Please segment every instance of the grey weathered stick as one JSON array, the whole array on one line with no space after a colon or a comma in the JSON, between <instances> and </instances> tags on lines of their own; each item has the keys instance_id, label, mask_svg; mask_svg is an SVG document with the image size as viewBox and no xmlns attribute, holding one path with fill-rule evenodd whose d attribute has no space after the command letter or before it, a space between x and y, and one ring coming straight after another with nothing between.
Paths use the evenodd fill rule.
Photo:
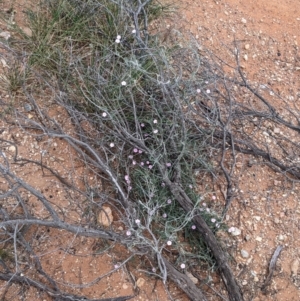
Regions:
<instances>
[{"instance_id":1,"label":"grey weathered stick","mask_svg":"<svg viewBox=\"0 0 300 301\"><path fill-rule=\"evenodd\" d=\"M270 262L269 267L268 275L264 283L261 288L263 290L267 289L266 288L270 283L276 264L278 258L283 248L283 246L278 246L275 251L272 257Z\"/></svg>"}]
</instances>

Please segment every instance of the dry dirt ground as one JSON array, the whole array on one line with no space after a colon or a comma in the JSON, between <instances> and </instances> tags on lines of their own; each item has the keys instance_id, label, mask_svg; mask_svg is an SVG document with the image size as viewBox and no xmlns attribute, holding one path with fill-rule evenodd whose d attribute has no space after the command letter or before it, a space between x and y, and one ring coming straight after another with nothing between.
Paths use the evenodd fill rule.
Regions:
<instances>
[{"instance_id":1,"label":"dry dirt ground","mask_svg":"<svg viewBox=\"0 0 300 301\"><path fill-rule=\"evenodd\" d=\"M297 49L300 44L300 4L298 0L267 0L263 1L247 0L197 1L185 0L176 2L177 11L161 23L167 28L178 28L198 41L200 51L206 48L231 65L235 64L232 49L239 47L241 54L241 64L246 75L253 84L267 85L285 100L274 100L273 104L282 113L287 105L297 109L300 97L300 56ZM240 156L240 164L235 172L239 174L239 188L225 219L228 226L240 230L240 234L234 236L228 233L222 233L222 238L233 258L231 265L245 295L245 300L264 301L270 300L287 301L300 300L300 272L298 271L300 242L299 234L300 224L299 192L300 186L296 181L292 185L283 176L260 164L254 164L248 168L246 157ZM36 231L39 243L37 247L44 268L58 279L60 283L73 283L69 290L96 298L112 297L130 295L140 291L133 301L171 300L161 282L138 271L139 264L135 262L137 271L131 273L126 265L110 273L128 254L118 246L113 251L96 254L107 246L93 245L87 238L82 239L59 231L46 232L42 229ZM18 128L1 123L1 138L7 140L14 139L17 145L20 157L39 160L42 150L45 155L45 161L50 167L59 172L67 179L71 179L76 173L78 185L82 185L83 180L96 181L83 166L71 149L60 140L45 141L37 142L33 133L22 131ZM71 213L70 218L80 218L70 202L70 197L59 182L50 176L46 176L36 165L25 165L21 167L15 166L14 170L36 188L44 192L47 197L69 209ZM283 246L270 285L262 293L261 288L268 273L268 267L272 256L277 246ZM4 1L0 6L0 10L8 10L13 6L16 12L15 19L20 26L25 27L22 11L25 4ZM10 300L51 300L46 294L31 291L21 296L10 293ZM66 118L57 108L53 107L51 97L45 101L50 114L62 120ZM219 185L215 184L210 187L217 197L215 202L224 202ZM171 286L170 289L173 300L186 300L183 294ZM100 276L104 278L91 288L82 286ZM15 148L7 146L6 150L12 157ZM279 130L272 129L279 135L293 135ZM220 300L213 293L209 300ZM267 135L261 134L262 141L269 139ZM1 31L7 30L4 24L0 24ZM300 137L290 137L298 143ZM34 198L28 194L28 199L34 203ZM3 90L0 97L8 97ZM3 292L3 286L0 290L0 296Z\"/></svg>"}]
</instances>

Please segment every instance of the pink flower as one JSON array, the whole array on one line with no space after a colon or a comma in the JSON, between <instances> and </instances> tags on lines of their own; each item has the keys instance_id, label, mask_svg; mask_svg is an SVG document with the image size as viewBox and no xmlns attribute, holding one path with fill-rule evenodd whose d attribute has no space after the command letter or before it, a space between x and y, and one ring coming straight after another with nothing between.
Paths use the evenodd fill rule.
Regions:
<instances>
[{"instance_id":1,"label":"pink flower","mask_svg":"<svg viewBox=\"0 0 300 301\"><path fill-rule=\"evenodd\" d=\"M166 163L167 168L168 167L171 167L171 163Z\"/></svg>"},{"instance_id":2,"label":"pink flower","mask_svg":"<svg viewBox=\"0 0 300 301\"><path fill-rule=\"evenodd\" d=\"M149 165L148 168L151 169L154 167L151 165Z\"/></svg>"},{"instance_id":3,"label":"pink flower","mask_svg":"<svg viewBox=\"0 0 300 301\"><path fill-rule=\"evenodd\" d=\"M195 227L197 226L193 225L190 227L194 230L197 228Z\"/></svg>"},{"instance_id":4,"label":"pink flower","mask_svg":"<svg viewBox=\"0 0 300 301\"><path fill-rule=\"evenodd\" d=\"M137 153L138 151L137 147L136 149L135 147L133 150L134 153Z\"/></svg>"},{"instance_id":5,"label":"pink flower","mask_svg":"<svg viewBox=\"0 0 300 301\"><path fill-rule=\"evenodd\" d=\"M144 162L141 162L140 165L143 166L144 166Z\"/></svg>"},{"instance_id":6,"label":"pink flower","mask_svg":"<svg viewBox=\"0 0 300 301\"><path fill-rule=\"evenodd\" d=\"M212 198L212 200L216 200L216 196L213 195Z\"/></svg>"},{"instance_id":7,"label":"pink flower","mask_svg":"<svg viewBox=\"0 0 300 301\"><path fill-rule=\"evenodd\" d=\"M215 217L214 219L213 217L211 220L212 223L215 223L216 221Z\"/></svg>"},{"instance_id":8,"label":"pink flower","mask_svg":"<svg viewBox=\"0 0 300 301\"><path fill-rule=\"evenodd\" d=\"M127 236L131 236L131 234L132 234L130 230L129 229L126 233Z\"/></svg>"},{"instance_id":9,"label":"pink flower","mask_svg":"<svg viewBox=\"0 0 300 301\"><path fill-rule=\"evenodd\" d=\"M133 159L133 156L131 155L128 156L129 159Z\"/></svg>"},{"instance_id":10,"label":"pink flower","mask_svg":"<svg viewBox=\"0 0 300 301\"><path fill-rule=\"evenodd\" d=\"M129 181L129 175L125 175L125 177L124 177L126 181Z\"/></svg>"},{"instance_id":11,"label":"pink flower","mask_svg":"<svg viewBox=\"0 0 300 301\"><path fill-rule=\"evenodd\" d=\"M172 202L171 198L170 200L169 198L167 201L168 204L171 204Z\"/></svg>"},{"instance_id":12,"label":"pink flower","mask_svg":"<svg viewBox=\"0 0 300 301\"><path fill-rule=\"evenodd\" d=\"M138 153L141 154L144 152L142 150L138 150Z\"/></svg>"},{"instance_id":13,"label":"pink flower","mask_svg":"<svg viewBox=\"0 0 300 301\"><path fill-rule=\"evenodd\" d=\"M132 162L133 165L136 165L136 161L134 159Z\"/></svg>"},{"instance_id":14,"label":"pink flower","mask_svg":"<svg viewBox=\"0 0 300 301\"><path fill-rule=\"evenodd\" d=\"M145 127L145 124L143 123L140 124L141 127Z\"/></svg>"},{"instance_id":15,"label":"pink flower","mask_svg":"<svg viewBox=\"0 0 300 301\"><path fill-rule=\"evenodd\" d=\"M167 241L167 245L170 246L172 245L172 242L171 241Z\"/></svg>"},{"instance_id":16,"label":"pink flower","mask_svg":"<svg viewBox=\"0 0 300 301\"><path fill-rule=\"evenodd\" d=\"M163 216L163 218L167 218L167 214L165 213L161 216Z\"/></svg>"},{"instance_id":17,"label":"pink flower","mask_svg":"<svg viewBox=\"0 0 300 301\"><path fill-rule=\"evenodd\" d=\"M136 219L135 222L136 224L140 224L140 220L138 219Z\"/></svg>"},{"instance_id":18,"label":"pink flower","mask_svg":"<svg viewBox=\"0 0 300 301\"><path fill-rule=\"evenodd\" d=\"M186 267L184 263L183 262L180 266L182 270L183 269Z\"/></svg>"}]
</instances>

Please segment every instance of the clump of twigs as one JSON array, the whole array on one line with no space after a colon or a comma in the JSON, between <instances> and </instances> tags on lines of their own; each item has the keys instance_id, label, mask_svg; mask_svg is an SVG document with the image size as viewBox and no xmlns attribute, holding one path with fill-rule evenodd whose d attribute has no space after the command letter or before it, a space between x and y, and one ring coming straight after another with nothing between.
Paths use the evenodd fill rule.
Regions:
<instances>
[{"instance_id":1,"label":"clump of twigs","mask_svg":"<svg viewBox=\"0 0 300 301\"><path fill-rule=\"evenodd\" d=\"M59 229L77 235L124 245L132 254L124 263L134 256L147 256L152 268L146 272L160 278L165 284L170 278L193 300L206 300L205 294L182 272L199 264L217 268L224 283L230 300L243 300L243 296L230 268L227 256L215 236L217 231L224 228L223 217L233 200L236 182L233 175L237 152L261 157L274 167L299 178L298 164L289 164L273 156L268 148L260 149L248 133L243 133L243 127L253 116L299 131L299 127L281 117L264 97L248 83L239 66L239 54L236 50L237 66L235 78L226 77L219 65L199 55L196 45L191 43L189 47L164 47L156 36L148 33L148 24L164 12L164 7L153 1L99 1L49 0L41 3L41 10L27 12L33 36L27 36L17 29L14 38L0 45L6 52L6 61L18 59L17 78L5 85L8 92L15 100L26 105L26 111L14 109L14 119L11 118L12 104L4 101L5 113L1 115L7 123L16 125L39 140L62 139L76 154L76 159L103 185L94 187L87 180L82 190L43 162L46 152L42 151L40 161L18 157L17 144L2 139L0 171L3 185L1 198L7 200L0 210L2 243L11 251L2 248L0 279L41 289L56 300L78 300L83 297L65 291L53 276L45 272L26 233L34 226ZM77 193L74 210L79 219L75 222L55 203L11 170L12 164L30 164L34 164L54 175L71 195L70 191ZM219 150L220 166L227 185L224 212L216 212L206 205L210 193L197 191L197 176L202 173L216 174L209 157L214 150ZM114 209L122 225L123 233L111 226L107 228L98 226L96 212L103 210L105 204ZM44 281L28 277L27 267L21 264L18 255L21 251L28 258L34 257L33 266ZM39 99L42 90L51 98L51 106L55 106L68 117L62 120L51 117L46 103ZM246 106L237 99L239 90L248 89L262 104ZM24 196L24 191L34 195L43 215L32 209ZM9 159L4 152L13 145L14 155ZM231 158L229 166L224 162L228 153ZM100 282L102 276L91 283ZM13 268L6 262L13 261ZM16 204L12 208L9 201ZM296 153L298 147L293 145Z\"/></svg>"}]
</instances>

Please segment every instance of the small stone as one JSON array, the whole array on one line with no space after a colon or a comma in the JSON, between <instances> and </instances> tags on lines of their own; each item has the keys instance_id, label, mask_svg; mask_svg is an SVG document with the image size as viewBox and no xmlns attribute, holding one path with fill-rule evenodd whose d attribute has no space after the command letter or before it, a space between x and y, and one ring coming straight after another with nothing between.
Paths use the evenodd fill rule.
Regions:
<instances>
[{"instance_id":1,"label":"small stone","mask_svg":"<svg viewBox=\"0 0 300 301\"><path fill-rule=\"evenodd\" d=\"M140 289L145 283L145 279L143 278L138 278L136 284Z\"/></svg>"},{"instance_id":2,"label":"small stone","mask_svg":"<svg viewBox=\"0 0 300 301\"><path fill-rule=\"evenodd\" d=\"M249 253L245 250L241 250L241 256L244 258L248 258L249 257Z\"/></svg>"},{"instance_id":3,"label":"small stone","mask_svg":"<svg viewBox=\"0 0 300 301\"><path fill-rule=\"evenodd\" d=\"M242 18L241 21L244 25L245 24L247 23L247 20L244 18Z\"/></svg>"},{"instance_id":4,"label":"small stone","mask_svg":"<svg viewBox=\"0 0 300 301\"><path fill-rule=\"evenodd\" d=\"M243 57L245 61L248 61L248 55L246 53Z\"/></svg>"},{"instance_id":5,"label":"small stone","mask_svg":"<svg viewBox=\"0 0 300 301\"><path fill-rule=\"evenodd\" d=\"M281 235L281 233L278 237L278 238L280 241L284 241L285 239L284 235Z\"/></svg>"},{"instance_id":6,"label":"small stone","mask_svg":"<svg viewBox=\"0 0 300 301\"><path fill-rule=\"evenodd\" d=\"M186 272L186 274L191 280L194 284L197 284L198 283L198 279L191 274L192 273Z\"/></svg>"},{"instance_id":7,"label":"small stone","mask_svg":"<svg viewBox=\"0 0 300 301\"><path fill-rule=\"evenodd\" d=\"M300 260L296 259L291 263L291 268L292 276L295 276L293 277L297 276L299 267L299 261Z\"/></svg>"},{"instance_id":8,"label":"small stone","mask_svg":"<svg viewBox=\"0 0 300 301\"><path fill-rule=\"evenodd\" d=\"M242 283L243 286L247 285L247 281L245 279Z\"/></svg>"},{"instance_id":9,"label":"small stone","mask_svg":"<svg viewBox=\"0 0 300 301\"><path fill-rule=\"evenodd\" d=\"M254 282L259 282L259 279L256 275L254 278Z\"/></svg>"},{"instance_id":10,"label":"small stone","mask_svg":"<svg viewBox=\"0 0 300 301\"><path fill-rule=\"evenodd\" d=\"M11 152L15 152L16 151L16 147L14 145L10 145L12 146L9 146L8 150Z\"/></svg>"},{"instance_id":11,"label":"small stone","mask_svg":"<svg viewBox=\"0 0 300 301\"><path fill-rule=\"evenodd\" d=\"M273 132L276 134L280 133L280 129L278 128L274 128Z\"/></svg>"},{"instance_id":12,"label":"small stone","mask_svg":"<svg viewBox=\"0 0 300 301\"><path fill-rule=\"evenodd\" d=\"M232 232L230 233L234 236L237 236L241 234L241 230L237 228L234 228Z\"/></svg>"},{"instance_id":13,"label":"small stone","mask_svg":"<svg viewBox=\"0 0 300 301\"><path fill-rule=\"evenodd\" d=\"M23 31L27 36L32 37L32 31L29 27L25 27L24 26Z\"/></svg>"},{"instance_id":14,"label":"small stone","mask_svg":"<svg viewBox=\"0 0 300 301\"><path fill-rule=\"evenodd\" d=\"M128 287L128 285L127 284L123 284L122 287L123 289L127 289Z\"/></svg>"},{"instance_id":15,"label":"small stone","mask_svg":"<svg viewBox=\"0 0 300 301\"><path fill-rule=\"evenodd\" d=\"M5 38L3 39L8 40L11 36L9 32L5 31L1 32L0 33L0 38Z\"/></svg>"},{"instance_id":16,"label":"small stone","mask_svg":"<svg viewBox=\"0 0 300 301\"><path fill-rule=\"evenodd\" d=\"M247 51L250 47L250 45L248 44L247 45L246 43L245 48Z\"/></svg>"},{"instance_id":17,"label":"small stone","mask_svg":"<svg viewBox=\"0 0 300 301\"><path fill-rule=\"evenodd\" d=\"M259 216L254 216L254 219L258 221L262 220L261 219L261 217Z\"/></svg>"},{"instance_id":18,"label":"small stone","mask_svg":"<svg viewBox=\"0 0 300 301\"><path fill-rule=\"evenodd\" d=\"M111 208L107 206L103 206L101 211L100 212L98 216L98 223L106 227L111 225L112 221L113 223L113 218Z\"/></svg>"},{"instance_id":19,"label":"small stone","mask_svg":"<svg viewBox=\"0 0 300 301\"><path fill-rule=\"evenodd\" d=\"M245 237L246 242L247 241L250 241L251 237L248 233Z\"/></svg>"},{"instance_id":20,"label":"small stone","mask_svg":"<svg viewBox=\"0 0 300 301\"><path fill-rule=\"evenodd\" d=\"M256 237L256 241L261 242L262 241L262 237L258 237L260 236Z\"/></svg>"},{"instance_id":21,"label":"small stone","mask_svg":"<svg viewBox=\"0 0 300 301\"><path fill-rule=\"evenodd\" d=\"M277 218L275 218L274 221L277 225L278 224L280 223L280 220Z\"/></svg>"}]
</instances>

